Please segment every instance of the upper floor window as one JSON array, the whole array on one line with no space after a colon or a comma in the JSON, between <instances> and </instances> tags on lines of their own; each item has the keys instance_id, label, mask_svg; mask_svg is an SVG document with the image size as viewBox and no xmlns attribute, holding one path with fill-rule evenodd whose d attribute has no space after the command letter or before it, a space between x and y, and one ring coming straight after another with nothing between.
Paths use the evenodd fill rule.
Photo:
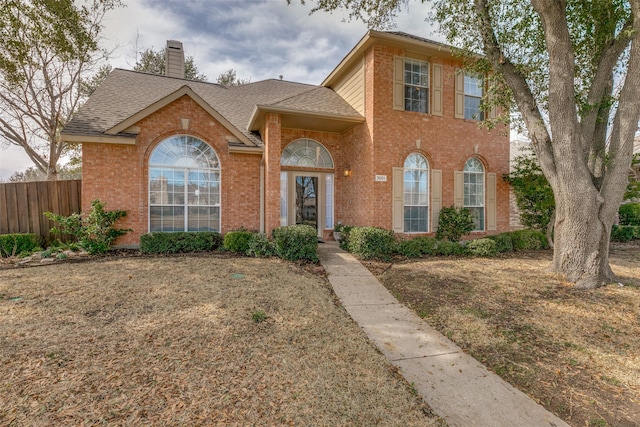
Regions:
<instances>
[{"instance_id":1,"label":"upper floor window","mask_svg":"<svg viewBox=\"0 0 640 427\"><path fill-rule=\"evenodd\" d=\"M466 74L464 76L464 118L472 120L484 120L484 113L481 109L481 102L483 95L483 79L477 76Z\"/></svg>"},{"instance_id":2,"label":"upper floor window","mask_svg":"<svg viewBox=\"0 0 640 427\"><path fill-rule=\"evenodd\" d=\"M481 161L475 158L469 158L465 164L464 169L464 202L463 206L471 211L474 223L474 231L482 231L485 229L484 218L484 174L484 167Z\"/></svg>"},{"instance_id":3,"label":"upper floor window","mask_svg":"<svg viewBox=\"0 0 640 427\"><path fill-rule=\"evenodd\" d=\"M417 232L428 232L428 180L429 166L427 161L421 154L413 153L407 157L404 163L404 232L408 233Z\"/></svg>"},{"instance_id":4,"label":"upper floor window","mask_svg":"<svg viewBox=\"0 0 640 427\"><path fill-rule=\"evenodd\" d=\"M404 58L404 98L405 110L424 113L428 113L429 87L429 63L427 62L408 58Z\"/></svg>"}]
</instances>

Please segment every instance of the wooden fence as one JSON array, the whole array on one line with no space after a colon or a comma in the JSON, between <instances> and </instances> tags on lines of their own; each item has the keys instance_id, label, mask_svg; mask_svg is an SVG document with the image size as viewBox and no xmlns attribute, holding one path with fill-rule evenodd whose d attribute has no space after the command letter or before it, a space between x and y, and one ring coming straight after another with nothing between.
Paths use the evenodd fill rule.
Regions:
<instances>
[{"instance_id":1,"label":"wooden fence","mask_svg":"<svg viewBox=\"0 0 640 427\"><path fill-rule=\"evenodd\" d=\"M41 235L48 244L53 238L49 230L55 225L47 219L43 213L48 211L66 216L81 212L81 180L62 180L60 181L24 182L14 183L0 183L0 234L17 233L32 233Z\"/></svg>"}]
</instances>

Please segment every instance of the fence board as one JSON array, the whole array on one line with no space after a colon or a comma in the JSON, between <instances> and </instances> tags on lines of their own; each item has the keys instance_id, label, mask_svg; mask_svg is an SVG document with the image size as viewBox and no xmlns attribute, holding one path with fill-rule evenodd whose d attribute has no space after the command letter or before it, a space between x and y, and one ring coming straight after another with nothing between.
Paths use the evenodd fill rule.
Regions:
<instances>
[{"instance_id":1,"label":"fence board","mask_svg":"<svg viewBox=\"0 0 640 427\"><path fill-rule=\"evenodd\" d=\"M8 218L7 216L8 212L6 194L6 187L0 184L0 234L8 234Z\"/></svg>"},{"instance_id":2,"label":"fence board","mask_svg":"<svg viewBox=\"0 0 640 427\"><path fill-rule=\"evenodd\" d=\"M20 183L0 183L0 234L15 233L32 233L41 235L48 244L53 238L48 231L54 224L44 217L44 212L49 211L66 216L81 211L81 180L65 180L61 181L51 181Z\"/></svg>"}]
</instances>

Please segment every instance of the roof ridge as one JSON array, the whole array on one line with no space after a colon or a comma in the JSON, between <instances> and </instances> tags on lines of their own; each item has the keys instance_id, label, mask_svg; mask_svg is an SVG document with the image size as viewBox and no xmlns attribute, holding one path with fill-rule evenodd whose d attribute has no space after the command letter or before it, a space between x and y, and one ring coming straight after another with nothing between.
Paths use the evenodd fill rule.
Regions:
<instances>
[{"instance_id":1,"label":"roof ridge","mask_svg":"<svg viewBox=\"0 0 640 427\"><path fill-rule=\"evenodd\" d=\"M291 99L299 96L313 91L317 89L322 89L322 87L320 86L315 86L309 85L313 87L306 90L302 91L298 93L283 97L283 98L272 101L268 104L264 104L267 105L274 105Z\"/></svg>"},{"instance_id":2,"label":"roof ridge","mask_svg":"<svg viewBox=\"0 0 640 427\"><path fill-rule=\"evenodd\" d=\"M114 71L123 71L128 73L132 73L140 75L151 76L159 78L164 78L176 80L181 80L186 82L216 86L223 88L227 88L228 87L214 82L195 80L190 79L182 77L168 76L163 74L159 74L143 71L132 70L116 67L118 68L114 68Z\"/></svg>"}]
</instances>

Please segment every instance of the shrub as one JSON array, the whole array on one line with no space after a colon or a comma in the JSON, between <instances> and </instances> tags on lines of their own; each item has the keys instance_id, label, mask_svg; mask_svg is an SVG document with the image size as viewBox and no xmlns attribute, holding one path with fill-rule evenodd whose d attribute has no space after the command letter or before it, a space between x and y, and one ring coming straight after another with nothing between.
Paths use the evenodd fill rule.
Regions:
<instances>
[{"instance_id":1,"label":"shrub","mask_svg":"<svg viewBox=\"0 0 640 427\"><path fill-rule=\"evenodd\" d=\"M465 247L457 241L448 241L444 240L438 242L437 253L439 255L449 256L452 255L461 255L465 254Z\"/></svg>"},{"instance_id":2,"label":"shrub","mask_svg":"<svg viewBox=\"0 0 640 427\"><path fill-rule=\"evenodd\" d=\"M317 249L318 241L317 232L315 228L308 225L293 225L276 228L273 232L273 236L276 248L276 252L279 257L288 260L292 260L304 259L313 261L317 261Z\"/></svg>"},{"instance_id":3,"label":"shrub","mask_svg":"<svg viewBox=\"0 0 640 427\"><path fill-rule=\"evenodd\" d=\"M122 210L105 211L103 203L98 200L91 201L91 209L88 215L83 219L80 214L73 214L67 217L49 212L44 214L48 219L58 223L60 227L55 227L51 229L51 233L59 233L72 235L77 239L79 244L90 254L99 254L107 252L112 243L116 238L125 234L132 229L118 229L113 226L120 219L126 216L126 211Z\"/></svg>"},{"instance_id":4,"label":"shrub","mask_svg":"<svg viewBox=\"0 0 640 427\"><path fill-rule=\"evenodd\" d=\"M140 240L140 249L142 253L155 254L214 251L220 247L222 243L222 236L216 232L154 232L141 235Z\"/></svg>"},{"instance_id":5,"label":"shrub","mask_svg":"<svg viewBox=\"0 0 640 427\"><path fill-rule=\"evenodd\" d=\"M0 257L6 257L24 254L30 254L39 248L42 241L41 236L30 233L25 233L23 234L8 234L0 235Z\"/></svg>"},{"instance_id":6,"label":"shrub","mask_svg":"<svg viewBox=\"0 0 640 427\"><path fill-rule=\"evenodd\" d=\"M397 252L403 256L412 257L419 257L423 255L435 255L437 252L437 247L438 243L436 238L420 236L413 239L400 241L397 246Z\"/></svg>"},{"instance_id":7,"label":"shrub","mask_svg":"<svg viewBox=\"0 0 640 427\"><path fill-rule=\"evenodd\" d=\"M619 217L620 225L627 226L640 226L640 203L628 203L620 206L619 211Z\"/></svg>"},{"instance_id":8,"label":"shrub","mask_svg":"<svg viewBox=\"0 0 640 427\"><path fill-rule=\"evenodd\" d=\"M536 230L525 229L510 232L508 233L511 238L514 250L529 250L548 249L548 242L544 233L540 231Z\"/></svg>"},{"instance_id":9,"label":"shrub","mask_svg":"<svg viewBox=\"0 0 640 427\"><path fill-rule=\"evenodd\" d=\"M610 240L616 242L627 242L633 240L640 240L640 226L629 226L620 225L622 226L613 225Z\"/></svg>"},{"instance_id":10,"label":"shrub","mask_svg":"<svg viewBox=\"0 0 640 427\"><path fill-rule=\"evenodd\" d=\"M467 234L473 230L474 225L471 211L465 208L458 208L451 206L453 207L446 207L441 209L438 221L438 228L436 234L436 239L441 240L448 240L454 242L459 241L462 236Z\"/></svg>"},{"instance_id":11,"label":"shrub","mask_svg":"<svg viewBox=\"0 0 640 427\"><path fill-rule=\"evenodd\" d=\"M252 233L252 236L248 246L247 255L255 257L268 257L276 255L276 247L273 241L269 240L265 234L261 233Z\"/></svg>"},{"instance_id":12,"label":"shrub","mask_svg":"<svg viewBox=\"0 0 640 427\"><path fill-rule=\"evenodd\" d=\"M253 238L253 232L246 230L237 230L233 231L230 231L225 234L223 244L225 250L241 254L246 254L249 249L250 242Z\"/></svg>"},{"instance_id":13,"label":"shrub","mask_svg":"<svg viewBox=\"0 0 640 427\"><path fill-rule=\"evenodd\" d=\"M467 253L474 256L485 257L493 257L498 253L497 248L497 244L494 240L487 238L480 238L482 239L473 240L467 243L466 248Z\"/></svg>"},{"instance_id":14,"label":"shrub","mask_svg":"<svg viewBox=\"0 0 640 427\"><path fill-rule=\"evenodd\" d=\"M342 224L340 234L341 232L339 245L341 249L349 251L349 238L351 230L355 227L351 226L349 226L343 225Z\"/></svg>"},{"instance_id":15,"label":"shrub","mask_svg":"<svg viewBox=\"0 0 640 427\"><path fill-rule=\"evenodd\" d=\"M349 241L348 245L349 251L363 259L370 259L375 258L389 260L395 249L395 237L393 231L383 229L376 227L354 227L349 234Z\"/></svg>"},{"instance_id":16,"label":"shrub","mask_svg":"<svg viewBox=\"0 0 640 427\"><path fill-rule=\"evenodd\" d=\"M488 236L489 239L493 240L496 244L496 251L499 253L505 253L514 251L512 239L508 233L501 233L496 235Z\"/></svg>"}]
</instances>

